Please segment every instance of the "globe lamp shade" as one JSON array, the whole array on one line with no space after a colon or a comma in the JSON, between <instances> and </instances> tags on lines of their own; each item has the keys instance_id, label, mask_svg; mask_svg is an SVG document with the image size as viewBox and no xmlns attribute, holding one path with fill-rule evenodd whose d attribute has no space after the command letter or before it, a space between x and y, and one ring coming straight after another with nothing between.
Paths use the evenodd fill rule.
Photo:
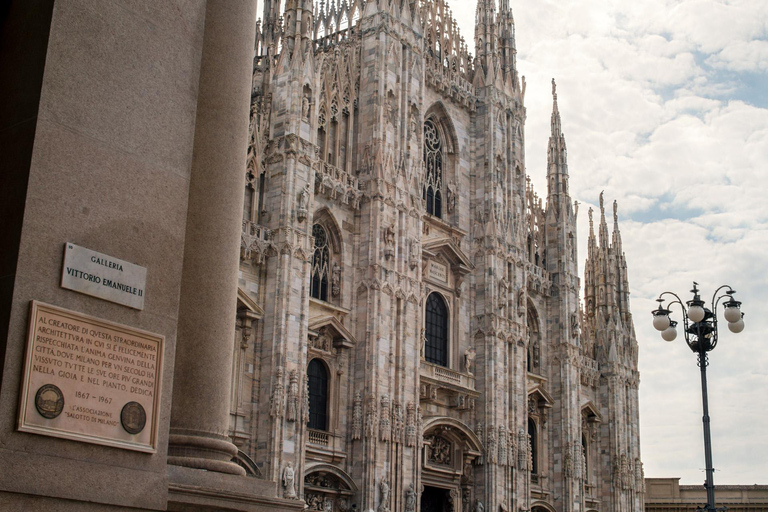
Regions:
<instances>
[{"instance_id":1,"label":"globe lamp shade","mask_svg":"<svg viewBox=\"0 0 768 512\"><path fill-rule=\"evenodd\" d=\"M729 323L733 323L738 322L741 318L741 314L739 306L735 304L725 303L724 317Z\"/></svg>"},{"instance_id":2,"label":"globe lamp shade","mask_svg":"<svg viewBox=\"0 0 768 512\"><path fill-rule=\"evenodd\" d=\"M738 333L742 332L745 326L744 322L742 318L739 318L739 320L735 322L730 322L728 325L729 330L734 333Z\"/></svg>"},{"instance_id":3,"label":"globe lamp shade","mask_svg":"<svg viewBox=\"0 0 768 512\"><path fill-rule=\"evenodd\" d=\"M668 342L671 342L675 340L677 335L677 332L674 326L671 325L665 329L662 333L661 335L664 340Z\"/></svg>"},{"instance_id":4,"label":"globe lamp shade","mask_svg":"<svg viewBox=\"0 0 768 512\"><path fill-rule=\"evenodd\" d=\"M692 322L697 323L702 321L705 316L705 312L703 307L699 305L691 305L688 310L688 317Z\"/></svg>"},{"instance_id":5,"label":"globe lamp shade","mask_svg":"<svg viewBox=\"0 0 768 512\"><path fill-rule=\"evenodd\" d=\"M666 314L654 314L653 321L653 327L659 331L665 331L670 325L670 317Z\"/></svg>"}]
</instances>

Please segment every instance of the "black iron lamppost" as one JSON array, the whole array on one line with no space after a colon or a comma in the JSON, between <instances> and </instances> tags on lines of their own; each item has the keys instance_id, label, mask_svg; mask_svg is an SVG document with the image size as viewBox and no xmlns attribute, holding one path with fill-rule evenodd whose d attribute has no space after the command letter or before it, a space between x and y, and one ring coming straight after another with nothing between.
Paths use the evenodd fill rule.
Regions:
<instances>
[{"instance_id":1,"label":"black iron lamppost","mask_svg":"<svg viewBox=\"0 0 768 512\"><path fill-rule=\"evenodd\" d=\"M677 295L671 292L663 292L657 300L659 307L652 312L654 327L661 332L662 338L671 343L677 336L677 322L670 319L670 307L674 304L679 304L683 312L684 332L685 340L690 349L698 355L698 366L700 367L703 405L703 423L706 471L706 479L707 505L699 510L710 512L727 509L716 509L715 504L711 447L710 420L708 409L706 370L708 363L707 353L715 348L718 338L716 309L721 300L728 298L723 302L724 316L728 323L729 330L734 333L740 333L744 328L743 314L740 310L741 303L733 298L735 291L728 285L721 286L714 293L711 304L711 309L707 307L699 295L698 284L694 281L693 299L686 302L688 308ZM670 295L675 298L664 305L664 295ZM718 296L722 289L727 289L724 293Z\"/></svg>"}]
</instances>

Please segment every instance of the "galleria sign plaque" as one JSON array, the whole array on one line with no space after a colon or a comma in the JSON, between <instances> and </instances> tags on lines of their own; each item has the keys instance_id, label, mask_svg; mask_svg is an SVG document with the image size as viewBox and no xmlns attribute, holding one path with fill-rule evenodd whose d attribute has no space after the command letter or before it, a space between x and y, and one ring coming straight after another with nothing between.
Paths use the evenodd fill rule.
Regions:
<instances>
[{"instance_id":1,"label":"galleria sign plaque","mask_svg":"<svg viewBox=\"0 0 768 512\"><path fill-rule=\"evenodd\" d=\"M144 310L144 300L147 269L143 267L70 243L66 243L61 283L61 287L140 310Z\"/></svg>"},{"instance_id":2,"label":"galleria sign plaque","mask_svg":"<svg viewBox=\"0 0 768 512\"><path fill-rule=\"evenodd\" d=\"M164 337L32 300L18 428L22 431L152 453L156 451Z\"/></svg>"}]
</instances>

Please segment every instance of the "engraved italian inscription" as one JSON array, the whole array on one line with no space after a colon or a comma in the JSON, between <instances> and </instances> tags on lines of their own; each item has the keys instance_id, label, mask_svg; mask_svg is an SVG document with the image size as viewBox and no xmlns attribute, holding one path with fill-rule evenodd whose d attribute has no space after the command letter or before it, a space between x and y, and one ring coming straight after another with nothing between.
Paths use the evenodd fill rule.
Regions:
<instances>
[{"instance_id":1,"label":"engraved italian inscription","mask_svg":"<svg viewBox=\"0 0 768 512\"><path fill-rule=\"evenodd\" d=\"M31 306L30 323L18 429L23 431L148 452L156 451L158 414L164 337L53 306L34 301Z\"/></svg>"},{"instance_id":2,"label":"engraved italian inscription","mask_svg":"<svg viewBox=\"0 0 768 512\"><path fill-rule=\"evenodd\" d=\"M429 267L429 271L428 276L433 279L443 282L448 283L448 271L447 266L441 263L435 261L431 261Z\"/></svg>"}]
</instances>

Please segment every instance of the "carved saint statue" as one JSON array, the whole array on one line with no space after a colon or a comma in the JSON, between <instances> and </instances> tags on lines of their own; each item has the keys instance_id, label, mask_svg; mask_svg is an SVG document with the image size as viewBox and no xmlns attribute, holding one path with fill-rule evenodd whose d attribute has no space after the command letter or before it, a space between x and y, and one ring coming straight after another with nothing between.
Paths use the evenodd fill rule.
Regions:
<instances>
[{"instance_id":1,"label":"carved saint statue","mask_svg":"<svg viewBox=\"0 0 768 512\"><path fill-rule=\"evenodd\" d=\"M416 494L413 483L411 483L406 491L405 512L415 512L416 502Z\"/></svg>"},{"instance_id":2,"label":"carved saint statue","mask_svg":"<svg viewBox=\"0 0 768 512\"><path fill-rule=\"evenodd\" d=\"M485 512L485 508L481 500L477 499L475 503L475 507L474 512Z\"/></svg>"},{"instance_id":3,"label":"carved saint statue","mask_svg":"<svg viewBox=\"0 0 768 512\"><path fill-rule=\"evenodd\" d=\"M295 483L295 472L292 466L292 462L288 462L283 472L283 477L282 481L284 490L284 498L296 498Z\"/></svg>"},{"instance_id":4,"label":"carved saint statue","mask_svg":"<svg viewBox=\"0 0 768 512\"><path fill-rule=\"evenodd\" d=\"M302 119L305 121L309 121L310 109L310 100L308 96L304 96L302 99Z\"/></svg>"},{"instance_id":5,"label":"carved saint statue","mask_svg":"<svg viewBox=\"0 0 768 512\"><path fill-rule=\"evenodd\" d=\"M476 350L472 347L470 347L465 350L464 355L464 360L465 370L468 374L472 375L472 369L476 355Z\"/></svg>"},{"instance_id":6,"label":"carved saint statue","mask_svg":"<svg viewBox=\"0 0 768 512\"><path fill-rule=\"evenodd\" d=\"M385 243L388 248L393 248L395 244L395 225L393 224L385 229Z\"/></svg>"},{"instance_id":7,"label":"carved saint statue","mask_svg":"<svg viewBox=\"0 0 768 512\"><path fill-rule=\"evenodd\" d=\"M390 490L387 480L383 479L380 483L379 487L380 491L380 496L381 500L379 506L377 510L379 512L389 512L389 508Z\"/></svg>"},{"instance_id":8,"label":"carved saint statue","mask_svg":"<svg viewBox=\"0 0 768 512\"><path fill-rule=\"evenodd\" d=\"M337 298L340 294L341 270L341 266L335 261L332 268L332 295Z\"/></svg>"}]
</instances>

